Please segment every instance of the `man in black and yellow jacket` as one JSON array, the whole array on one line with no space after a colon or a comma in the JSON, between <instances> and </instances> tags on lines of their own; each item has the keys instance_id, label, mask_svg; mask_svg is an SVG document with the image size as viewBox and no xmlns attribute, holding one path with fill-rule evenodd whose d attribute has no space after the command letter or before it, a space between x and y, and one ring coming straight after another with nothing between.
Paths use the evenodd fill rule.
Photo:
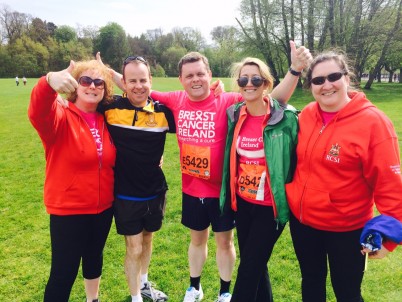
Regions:
<instances>
[{"instance_id":1,"label":"man in black and yellow jacket","mask_svg":"<svg viewBox=\"0 0 402 302\"><path fill-rule=\"evenodd\" d=\"M117 149L115 171L115 196L114 211L116 227L119 234L124 235L126 244L125 271L133 302L142 301L142 297L157 301L166 301L167 297L163 292L153 288L148 280L148 269L152 252L152 243L153 233L161 228L165 210L167 185L160 163L163 154L167 132L175 133L175 126L173 116L169 109L149 98L152 79L148 62L141 57L128 57L124 62L122 83L126 96L116 98L114 102L100 109L105 115L108 128Z\"/></svg>"}]
</instances>

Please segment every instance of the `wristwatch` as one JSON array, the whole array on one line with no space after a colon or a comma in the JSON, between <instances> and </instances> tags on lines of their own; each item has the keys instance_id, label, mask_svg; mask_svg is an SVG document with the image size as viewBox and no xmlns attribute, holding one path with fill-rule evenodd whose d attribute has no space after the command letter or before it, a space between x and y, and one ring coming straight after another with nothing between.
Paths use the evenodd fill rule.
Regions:
<instances>
[{"instance_id":1,"label":"wristwatch","mask_svg":"<svg viewBox=\"0 0 402 302\"><path fill-rule=\"evenodd\" d=\"M292 75L296 76L300 76L301 74L301 72L296 71L290 67L289 66L289 71Z\"/></svg>"}]
</instances>

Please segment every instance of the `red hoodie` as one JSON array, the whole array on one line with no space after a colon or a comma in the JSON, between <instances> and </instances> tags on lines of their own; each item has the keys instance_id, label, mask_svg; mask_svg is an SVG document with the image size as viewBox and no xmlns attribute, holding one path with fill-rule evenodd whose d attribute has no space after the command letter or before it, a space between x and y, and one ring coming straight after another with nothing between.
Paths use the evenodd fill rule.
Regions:
<instances>
[{"instance_id":1,"label":"red hoodie","mask_svg":"<svg viewBox=\"0 0 402 302\"><path fill-rule=\"evenodd\" d=\"M292 182L286 186L288 200L291 211L300 222L320 230L339 232L355 230L363 227L373 216L374 203L382 214L388 215L402 221L402 183L398 140L391 121L367 99L362 92L349 94L352 100L324 127L317 102L308 104L299 117L300 128L298 138L297 154L298 160L296 171Z\"/></svg>"},{"instance_id":2,"label":"red hoodie","mask_svg":"<svg viewBox=\"0 0 402 302\"><path fill-rule=\"evenodd\" d=\"M111 207L114 199L113 195L114 175L113 171L115 160L116 151L109 134L102 115L98 114L98 123L103 145L102 155L99 160L96 144L88 126L75 105L71 102L68 108L64 108L55 101L57 94L47 83L44 76L33 89L28 110L29 119L41 138L45 150L46 164L46 178L44 188L44 200L48 214L60 215L89 214L97 214Z\"/></svg>"}]
</instances>

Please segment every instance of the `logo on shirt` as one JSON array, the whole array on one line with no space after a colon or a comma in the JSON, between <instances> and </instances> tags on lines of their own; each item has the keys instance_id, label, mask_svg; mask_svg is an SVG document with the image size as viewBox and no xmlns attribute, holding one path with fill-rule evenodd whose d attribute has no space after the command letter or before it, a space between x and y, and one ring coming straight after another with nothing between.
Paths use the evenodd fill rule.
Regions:
<instances>
[{"instance_id":1,"label":"logo on shirt","mask_svg":"<svg viewBox=\"0 0 402 302\"><path fill-rule=\"evenodd\" d=\"M148 121L145 122L145 124L149 127L154 127L158 124L157 123L155 120L155 114L153 113L148 113L147 116L148 117Z\"/></svg>"},{"instance_id":2,"label":"logo on shirt","mask_svg":"<svg viewBox=\"0 0 402 302\"><path fill-rule=\"evenodd\" d=\"M326 160L337 163L340 163L340 158L339 158L341 146L340 147L338 143L334 144L336 145L332 145L332 146L328 153L326 157Z\"/></svg>"},{"instance_id":3,"label":"logo on shirt","mask_svg":"<svg viewBox=\"0 0 402 302\"><path fill-rule=\"evenodd\" d=\"M214 143L216 134L216 112L211 112L199 110L198 111L188 110L180 110L178 114L177 127L177 134L182 142L195 143L201 142L208 143Z\"/></svg>"},{"instance_id":4,"label":"logo on shirt","mask_svg":"<svg viewBox=\"0 0 402 302\"><path fill-rule=\"evenodd\" d=\"M391 165L390 167L393 173L396 174L401 174L401 170L399 164L395 165Z\"/></svg>"}]
</instances>

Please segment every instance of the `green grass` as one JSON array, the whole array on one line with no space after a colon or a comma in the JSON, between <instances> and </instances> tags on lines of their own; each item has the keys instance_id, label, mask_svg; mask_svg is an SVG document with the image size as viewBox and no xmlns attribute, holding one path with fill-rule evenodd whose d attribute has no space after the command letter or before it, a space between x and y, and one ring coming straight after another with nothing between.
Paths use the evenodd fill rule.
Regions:
<instances>
[{"instance_id":1,"label":"green grass","mask_svg":"<svg viewBox=\"0 0 402 302\"><path fill-rule=\"evenodd\" d=\"M38 79L29 79L26 87L22 86L16 87L13 79L0 79L0 86L0 184L0 301L41 301L50 266L50 248L48 224L48 216L43 205L42 194L44 175L44 158L43 149L38 136L27 119L27 109L30 91ZM169 301L175 302L180 301L189 282L187 256L189 231L180 224L181 212L181 181L179 169L177 142L174 135L168 135L165 154L164 167L169 184L167 212L162 230L155 235L153 255L150 270L150 279L156 282L169 296ZM363 294L366 302L382 301L393 302L400 301L402 296L402 247L383 260L369 261L369 266L363 284ZM276 246L269 264L275 300L281 302L300 302L300 274L287 227ZM117 234L113 225L105 248L104 269L101 285L101 301L121 302L130 301L123 268L123 260L125 251L123 238ZM402 129L402 85L394 84L376 84L367 94L370 99L392 119L399 135L401 147ZM214 256L216 250L211 233L210 252L202 277L202 282L205 293L205 301L214 301L218 290L219 282ZM179 80L170 78L155 78L153 84L154 90L176 90L181 88ZM313 98L307 93L297 89L290 103L300 109ZM83 280L79 275L73 289L70 301L84 302ZM335 301L332 291L328 286L328 301ZM229 79L224 79L227 90L230 86Z\"/></svg>"}]
</instances>

